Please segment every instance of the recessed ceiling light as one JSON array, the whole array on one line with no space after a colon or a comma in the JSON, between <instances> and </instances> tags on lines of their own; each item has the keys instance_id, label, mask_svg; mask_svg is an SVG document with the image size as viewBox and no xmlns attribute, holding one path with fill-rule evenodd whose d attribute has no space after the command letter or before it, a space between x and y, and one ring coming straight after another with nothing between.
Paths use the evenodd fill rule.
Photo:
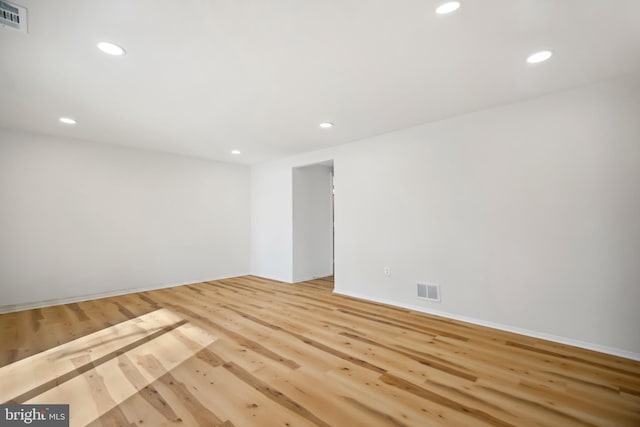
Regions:
<instances>
[{"instance_id":1,"label":"recessed ceiling light","mask_svg":"<svg viewBox=\"0 0 640 427\"><path fill-rule=\"evenodd\" d=\"M241 151L237 150L233 150L232 149L231 154L237 155L241 154Z\"/></svg>"},{"instance_id":2,"label":"recessed ceiling light","mask_svg":"<svg viewBox=\"0 0 640 427\"><path fill-rule=\"evenodd\" d=\"M333 123L329 122L324 122L319 124L320 127L325 129L333 127Z\"/></svg>"},{"instance_id":3,"label":"recessed ceiling light","mask_svg":"<svg viewBox=\"0 0 640 427\"><path fill-rule=\"evenodd\" d=\"M459 8L460 6L460 2L454 1L450 1L452 2L447 2L442 4L436 8L436 13L439 14L448 14L453 12Z\"/></svg>"},{"instance_id":4,"label":"recessed ceiling light","mask_svg":"<svg viewBox=\"0 0 640 427\"><path fill-rule=\"evenodd\" d=\"M551 58L552 54L552 52L547 50L543 51L537 52L528 57L527 60L528 63L533 64L543 62Z\"/></svg>"},{"instance_id":5,"label":"recessed ceiling light","mask_svg":"<svg viewBox=\"0 0 640 427\"><path fill-rule=\"evenodd\" d=\"M99 42L97 45L98 49L107 54L115 56L121 56L125 54L125 49L115 44L108 42Z\"/></svg>"},{"instance_id":6,"label":"recessed ceiling light","mask_svg":"<svg viewBox=\"0 0 640 427\"><path fill-rule=\"evenodd\" d=\"M78 122L76 120L68 117L60 117L59 120L62 123L70 125L74 125Z\"/></svg>"}]
</instances>

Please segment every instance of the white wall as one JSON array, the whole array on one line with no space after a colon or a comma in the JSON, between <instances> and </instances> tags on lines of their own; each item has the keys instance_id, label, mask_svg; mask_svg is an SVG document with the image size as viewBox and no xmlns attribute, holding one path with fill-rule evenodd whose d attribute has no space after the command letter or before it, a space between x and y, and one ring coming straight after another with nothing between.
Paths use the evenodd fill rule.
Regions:
<instances>
[{"instance_id":1,"label":"white wall","mask_svg":"<svg viewBox=\"0 0 640 427\"><path fill-rule=\"evenodd\" d=\"M458 317L639 358L640 290L640 127L640 75L636 74L523 102L474 113L264 165L253 169L253 182L262 182L261 199L290 190L289 168L333 157L336 189L335 206L336 291ZM432 281L442 285L442 304L415 299L416 281ZM269 209L270 218L286 218L291 209L290 196ZM291 221L275 223L264 217L261 228L291 229ZM261 178L280 174L283 180L266 184ZM257 264L268 254L255 250L252 261ZM392 277L383 276L383 266L392 265ZM277 253L288 255L289 247L282 245ZM273 262L284 267L284 258ZM254 233L265 233L260 227Z\"/></svg>"},{"instance_id":2,"label":"white wall","mask_svg":"<svg viewBox=\"0 0 640 427\"><path fill-rule=\"evenodd\" d=\"M0 135L0 305L6 311L7 306L122 292L142 288L153 288L245 274L249 271L249 187L249 168L185 157L7 131L2 130Z\"/></svg>"},{"instance_id":3,"label":"white wall","mask_svg":"<svg viewBox=\"0 0 640 427\"><path fill-rule=\"evenodd\" d=\"M325 277L333 274L333 247L332 174L330 166L320 165L293 168L293 201L293 281L298 282L320 277Z\"/></svg>"},{"instance_id":4,"label":"white wall","mask_svg":"<svg viewBox=\"0 0 640 427\"><path fill-rule=\"evenodd\" d=\"M264 168L258 165L252 168L251 182L251 274L286 282L293 282L292 259L292 212L292 168L272 168L268 166Z\"/></svg>"}]
</instances>

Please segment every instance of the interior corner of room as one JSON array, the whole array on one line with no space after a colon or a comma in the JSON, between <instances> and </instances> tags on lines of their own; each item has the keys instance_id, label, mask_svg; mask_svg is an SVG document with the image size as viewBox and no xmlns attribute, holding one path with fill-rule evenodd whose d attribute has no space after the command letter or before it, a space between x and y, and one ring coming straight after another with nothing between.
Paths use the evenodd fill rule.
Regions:
<instances>
[{"instance_id":1,"label":"interior corner of room","mask_svg":"<svg viewBox=\"0 0 640 427\"><path fill-rule=\"evenodd\" d=\"M335 262L336 292L525 332L637 358L640 353L640 340L635 327L640 321L635 303L640 297L638 262L640 239L637 223L640 206L637 189L640 168L637 120L639 77L633 74L529 100L398 131L340 146L252 166L237 165L9 130L0 133L1 265L4 309L33 307L43 302L83 299L247 274L294 282L333 274ZM441 285L442 301L437 304L415 298L415 285L424 280ZM392 275L384 275L384 266L392 266Z\"/></svg>"}]
</instances>

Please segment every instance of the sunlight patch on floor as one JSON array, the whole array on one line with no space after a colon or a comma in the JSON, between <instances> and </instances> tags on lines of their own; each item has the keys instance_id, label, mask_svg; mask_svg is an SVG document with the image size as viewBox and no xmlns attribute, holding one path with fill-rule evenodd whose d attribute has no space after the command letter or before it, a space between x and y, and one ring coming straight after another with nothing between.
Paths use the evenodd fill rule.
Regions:
<instances>
[{"instance_id":1,"label":"sunlight patch on floor","mask_svg":"<svg viewBox=\"0 0 640 427\"><path fill-rule=\"evenodd\" d=\"M99 417L215 341L215 336L189 323L168 309L160 309L80 338L0 368L0 402L44 404L70 403L71 425L84 425Z\"/></svg>"}]
</instances>

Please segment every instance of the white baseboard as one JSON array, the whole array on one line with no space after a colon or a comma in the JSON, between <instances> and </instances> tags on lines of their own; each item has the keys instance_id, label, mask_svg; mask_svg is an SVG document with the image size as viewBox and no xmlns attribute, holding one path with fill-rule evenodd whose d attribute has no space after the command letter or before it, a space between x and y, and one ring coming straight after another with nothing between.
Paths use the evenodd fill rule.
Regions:
<instances>
[{"instance_id":1,"label":"white baseboard","mask_svg":"<svg viewBox=\"0 0 640 427\"><path fill-rule=\"evenodd\" d=\"M254 276L260 278L266 279L289 284L293 283L292 278L285 278L274 275L258 273L253 272L255 273L249 273L249 275Z\"/></svg>"},{"instance_id":2,"label":"white baseboard","mask_svg":"<svg viewBox=\"0 0 640 427\"><path fill-rule=\"evenodd\" d=\"M203 280L183 282L166 285L116 290L84 295L24 303L4 305L0 307L0 314L47 307L52 306L71 303L130 294L134 293L150 291L169 288L202 282L226 279L243 275L233 275L234 276L228 276L213 278L208 278ZM244 275L250 275L248 273Z\"/></svg>"},{"instance_id":3,"label":"white baseboard","mask_svg":"<svg viewBox=\"0 0 640 427\"><path fill-rule=\"evenodd\" d=\"M581 341L559 336L529 330L478 319L449 313L418 306L380 298L376 298L356 293L334 290L335 294L341 295L408 309L415 311L460 321L527 336L585 349L638 361L640 361L640 353L633 352L625 350Z\"/></svg>"}]
</instances>

